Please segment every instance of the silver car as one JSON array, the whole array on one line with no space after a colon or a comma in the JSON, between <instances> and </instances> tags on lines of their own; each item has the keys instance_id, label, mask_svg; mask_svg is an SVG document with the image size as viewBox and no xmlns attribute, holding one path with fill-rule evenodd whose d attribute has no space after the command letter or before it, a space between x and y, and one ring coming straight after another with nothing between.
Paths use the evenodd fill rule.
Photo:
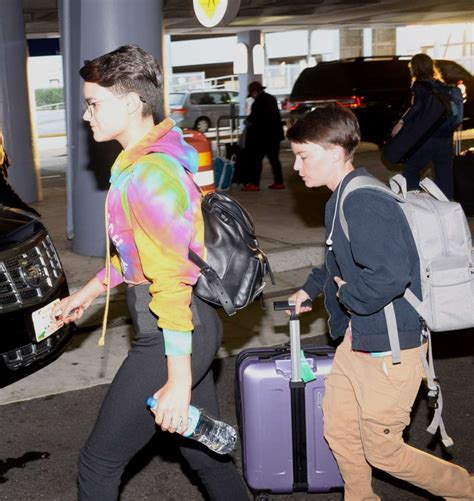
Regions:
<instances>
[{"instance_id":1,"label":"silver car","mask_svg":"<svg viewBox=\"0 0 474 501\"><path fill-rule=\"evenodd\" d=\"M206 132L212 127L216 127L218 118L225 115L230 115L232 104L238 105L239 99L238 92L234 91L220 90L211 90L196 90L187 92L171 93L169 97L170 109L170 115L175 121L178 126L182 128L191 128L202 132ZM228 125L228 121L223 120L220 125Z\"/></svg>"}]
</instances>

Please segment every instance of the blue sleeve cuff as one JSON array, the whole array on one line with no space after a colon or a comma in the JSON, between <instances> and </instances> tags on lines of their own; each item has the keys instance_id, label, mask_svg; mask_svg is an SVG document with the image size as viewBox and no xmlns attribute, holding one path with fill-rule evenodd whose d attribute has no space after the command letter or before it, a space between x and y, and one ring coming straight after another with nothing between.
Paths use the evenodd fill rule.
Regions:
<instances>
[{"instance_id":1,"label":"blue sleeve cuff","mask_svg":"<svg viewBox=\"0 0 474 501\"><path fill-rule=\"evenodd\" d=\"M168 356L175 356L188 355L192 353L192 331L186 331L186 332L163 329L164 342L165 346L165 354Z\"/></svg>"}]
</instances>

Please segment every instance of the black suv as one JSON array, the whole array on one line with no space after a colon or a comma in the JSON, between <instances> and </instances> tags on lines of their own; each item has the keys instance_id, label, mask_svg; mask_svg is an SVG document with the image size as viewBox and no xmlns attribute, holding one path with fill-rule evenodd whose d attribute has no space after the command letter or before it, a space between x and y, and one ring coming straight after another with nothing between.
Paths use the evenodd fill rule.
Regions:
<instances>
[{"instance_id":1,"label":"black suv","mask_svg":"<svg viewBox=\"0 0 474 501\"><path fill-rule=\"evenodd\" d=\"M384 57L362 57L319 63L317 66L305 69L299 76L295 83L290 96L290 118L297 118L318 106L331 102L337 102L353 110L359 121L363 141L373 142L380 145L389 137L392 126L399 117L402 110L409 105L411 96L410 90L411 80L408 64L411 56L388 56ZM463 124L465 129L474 127L474 77L460 65L452 61L444 60L435 60L446 83L459 85L466 99L464 112L465 120Z\"/></svg>"},{"instance_id":2,"label":"black suv","mask_svg":"<svg viewBox=\"0 0 474 501\"><path fill-rule=\"evenodd\" d=\"M0 205L0 323L1 327L0 344L0 388L9 385L55 360L64 351L74 332L74 326L68 325L52 333L41 325L39 317L44 310L40 310L57 299L65 297L69 294L66 279L57 253L49 234L39 220L20 210L8 208Z\"/></svg>"}]
</instances>

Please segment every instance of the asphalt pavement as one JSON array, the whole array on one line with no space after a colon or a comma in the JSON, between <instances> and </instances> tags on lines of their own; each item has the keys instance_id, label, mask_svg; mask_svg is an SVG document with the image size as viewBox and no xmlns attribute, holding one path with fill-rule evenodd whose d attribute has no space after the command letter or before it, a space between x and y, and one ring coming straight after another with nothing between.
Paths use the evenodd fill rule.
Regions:
<instances>
[{"instance_id":1,"label":"asphalt pavement","mask_svg":"<svg viewBox=\"0 0 474 501\"><path fill-rule=\"evenodd\" d=\"M101 401L116 370L125 356L133 335L122 292L117 291L113 298L107 343L104 349L97 347L102 303L90 309L69 349L59 360L24 380L0 390L2 438L0 442L0 500L38 500L67 501L77 499L76 478L78 453L92 427ZM271 181L270 167L265 167L261 193L242 193L235 186L231 192L253 215L261 246L267 250L276 273L277 284L266 289L268 309L264 312L257 303L232 318L223 318L226 338L215 362L215 372L223 420L235 425L234 390L235 355L245 347L280 344L288 340L286 317L270 309L272 299L285 297L302 283L312 266L322 262L324 251L323 207L330 193L324 189L307 190L291 169L292 157L290 151L283 151L282 156L287 190L276 192L265 188ZM412 445L449 459L473 471L474 398L471 386L474 374L473 330L435 335L434 341L436 366L444 393L446 427L456 443L449 453L424 430L430 422L425 393L422 389L414 409L412 424L407 431L407 438ZM121 500L150 500L205 499L197 481L169 446L169 437L159 435L132 461L125 476ZM65 148L60 139L48 139L41 149L44 200L34 205L41 213L59 251L71 289L75 289L91 277L102 264L102 259L74 255L65 234ZM374 486L384 501L431 499L426 493L376 472ZM302 319L303 344L328 344L326 321L322 302L318 301L313 312ZM385 181L396 172L381 164L379 151L372 145L362 145L354 161ZM273 495L272 500L304 499L342 500L342 493L301 494ZM241 456L239 448L233 453L237 466L241 469Z\"/></svg>"}]
</instances>

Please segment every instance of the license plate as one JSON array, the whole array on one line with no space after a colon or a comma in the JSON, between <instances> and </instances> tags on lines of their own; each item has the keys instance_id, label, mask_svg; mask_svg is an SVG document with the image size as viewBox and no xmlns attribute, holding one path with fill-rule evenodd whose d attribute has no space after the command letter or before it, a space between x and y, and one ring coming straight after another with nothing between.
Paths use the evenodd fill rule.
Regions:
<instances>
[{"instance_id":1,"label":"license plate","mask_svg":"<svg viewBox=\"0 0 474 501\"><path fill-rule=\"evenodd\" d=\"M54 306L61 301L57 298L56 300L37 310L32 313L32 317L35 333L36 339L38 342L44 340L55 332L60 328L55 320L52 319L51 314Z\"/></svg>"}]
</instances>

